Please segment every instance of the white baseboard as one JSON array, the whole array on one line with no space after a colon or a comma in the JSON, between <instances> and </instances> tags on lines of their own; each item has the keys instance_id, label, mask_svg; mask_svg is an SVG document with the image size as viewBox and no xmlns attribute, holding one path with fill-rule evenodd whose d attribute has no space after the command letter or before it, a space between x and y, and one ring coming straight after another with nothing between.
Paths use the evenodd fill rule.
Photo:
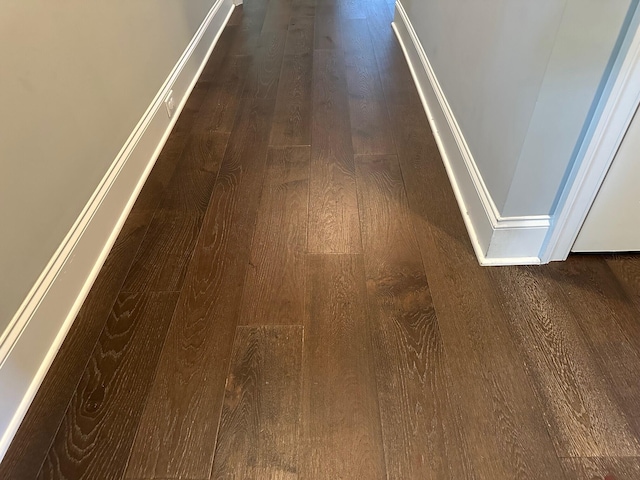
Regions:
<instances>
[{"instance_id":1,"label":"white baseboard","mask_svg":"<svg viewBox=\"0 0 640 480\"><path fill-rule=\"evenodd\" d=\"M546 215L521 217L502 217L499 212L488 190L431 65L402 4L397 1L393 26L406 58L440 151L449 178L461 211L477 257L481 265L541 264L540 255L546 235L550 227L550 217Z\"/></svg>"},{"instance_id":2,"label":"white baseboard","mask_svg":"<svg viewBox=\"0 0 640 480\"><path fill-rule=\"evenodd\" d=\"M5 331L0 336L0 462L6 452L22 420L120 231L163 146L234 8L234 0L217 0L162 87L121 150L84 209ZM164 99L171 90L179 105L171 120L164 109Z\"/></svg>"}]
</instances>

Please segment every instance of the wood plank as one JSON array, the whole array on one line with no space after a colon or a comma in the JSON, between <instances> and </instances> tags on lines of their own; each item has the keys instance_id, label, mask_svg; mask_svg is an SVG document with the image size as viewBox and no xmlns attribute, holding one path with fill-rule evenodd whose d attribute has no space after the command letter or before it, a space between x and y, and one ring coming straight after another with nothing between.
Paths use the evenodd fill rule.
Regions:
<instances>
[{"instance_id":1,"label":"wood plank","mask_svg":"<svg viewBox=\"0 0 640 480\"><path fill-rule=\"evenodd\" d=\"M38 475L39 479L120 479L125 468L129 452L142 411L147 393L153 379L157 360L171 319L178 295L174 293L155 294L121 294L118 298L70 404L60 428Z\"/></svg>"},{"instance_id":2,"label":"wood plank","mask_svg":"<svg viewBox=\"0 0 640 480\"><path fill-rule=\"evenodd\" d=\"M640 384L628 380L640 377L640 324L637 310L601 256L587 255L572 255L564 262L555 262L544 268L555 288L564 291L563 299L566 303L590 348L589 355L595 358L612 394L634 428L635 437L640 439Z\"/></svg>"},{"instance_id":3,"label":"wood plank","mask_svg":"<svg viewBox=\"0 0 640 480\"><path fill-rule=\"evenodd\" d=\"M311 100L312 82L312 68L313 60L311 55L286 55L283 60L281 73L277 96L276 107L270 138L270 145L311 145L311 126L312 104Z\"/></svg>"},{"instance_id":4,"label":"wood plank","mask_svg":"<svg viewBox=\"0 0 640 480\"><path fill-rule=\"evenodd\" d=\"M367 20L350 20L344 22L344 36L348 46L345 47L346 77L348 86L350 118L353 149L356 154L395 154L396 150L391 131L386 103L380 80L372 43L370 38Z\"/></svg>"},{"instance_id":5,"label":"wood plank","mask_svg":"<svg viewBox=\"0 0 640 480\"><path fill-rule=\"evenodd\" d=\"M222 66L229 57L229 52L239 31L238 22L241 16L240 9L234 9L232 16L220 35L210 56L201 73L197 83L203 83L207 84L218 81L221 71Z\"/></svg>"},{"instance_id":6,"label":"wood plank","mask_svg":"<svg viewBox=\"0 0 640 480\"><path fill-rule=\"evenodd\" d=\"M310 173L309 223L308 250L313 253L361 253L361 243L355 182L355 169L351 141L347 91L343 54L336 50L315 50L314 55L313 88L312 153Z\"/></svg>"},{"instance_id":7,"label":"wood plank","mask_svg":"<svg viewBox=\"0 0 640 480\"><path fill-rule=\"evenodd\" d=\"M210 132L230 132L234 123L240 96L243 87L250 61L249 56L227 55L221 65L216 75L209 85L206 94L202 100L193 122L191 133L202 134Z\"/></svg>"},{"instance_id":8,"label":"wood plank","mask_svg":"<svg viewBox=\"0 0 640 480\"><path fill-rule=\"evenodd\" d=\"M506 310L511 329L526 359L530 376L536 388L558 455L562 457L603 456L631 456L640 454L640 446L624 413L617 404L610 387L602 378L602 373L567 307L568 300L556 283L549 280L546 268L516 267L489 270L501 295L500 300Z\"/></svg>"},{"instance_id":9,"label":"wood plank","mask_svg":"<svg viewBox=\"0 0 640 480\"><path fill-rule=\"evenodd\" d=\"M147 227L152 219L154 213L167 192L167 188L172 179L187 142L189 136L183 133L179 133L172 131L144 185L132 209L132 213L135 212L146 211L150 213L148 220Z\"/></svg>"},{"instance_id":10,"label":"wood plank","mask_svg":"<svg viewBox=\"0 0 640 480\"><path fill-rule=\"evenodd\" d=\"M227 380L217 445L211 478L244 479L298 479L298 451L301 389L302 326L271 326L267 327L238 327L236 335L229 374Z\"/></svg>"},{"instance_id":11,"label":"wood plank","mask_svg":"<svg viewBox=\"0 0 640 480\"><path fill-rule=\"evenodd\" d=\"M312 55L313 51L314 35L314 27L315 21L313 16L308 16L303 14L293 15L287 30L287 34L284 55Z\"/></svg>"},{"instance_id":12,"label":"wood plank","mask_svg":"<svg viewBox=\"0 0 640 480\"><path fill-rule=\"evenodd\" d=\"M264 34L268 32L281 32L287 30L293 11L293 0L269 0L268 9L263 24L261 33Z\"/></svg>"},{"instance_id":13,"label":"wood plank","mask_svg":"<svg viewBox=\"0 0 640 480\"><path fill-rule=\"evenodd\" d=\"M362 255L311 255L308 260L307 294L308 308L305 316L304 335L302 413L301 472L302 478L357 478L370 479L386 477L370 337L367 321L366 293Z\"/></svg>"},{"instance_id":14,"label":"wood plank","mask_svg":"<svg viewBox=\"0 0 640 480\"><path fill-rule=\"evenodd\" d=\"M179 167L168 186L167 191L159 208L162 213L169 212L182 212L205 213L210 199L214 184L226 147L229 134L225 133L212 132L212 133L189 135L179 163Z\"/></svg>"},{"instance_id":15,"label":"wood plank","mask_svg":"<svg viewBox=\"0 0 640 480\"><path fill-rule=\"evenodd\" d=\"M388 478L405 479L416 478L472 478L462 442L459 415L451 398L443 348L436 315L413 226L397 157L393 156L357 157L356 162L360 213L362 225L365 265L379 399Z\"/></svg>"},{"instance_id":16,"label":"wood plank","mask_svg":"<svg viewBox=\"0 0 640 480\"><path fill-rule=\"evenodd\" d=\"M552 444L530 380L523 366L523 358L512 338L496 292L486 270L478 265L433 137L429 133L429 125L419 102L405 103L389 102L389 107L394 136L413 220L437 315L446 359L449 368L452 398L459 407L464 438L473 472L477 478L564 478Z\"/></svg>"},{"instance_id":17,"label":"wood plank","mask_svg":"<svg viewBox=\"0 0 640 480\"><path fill-rule=\"evenodd\" d=\"M623 255L619 254L605 257L608 265L613 272L631 300L633 301L638 311L640 311L640 255L636 254L629 254Z\"/></svg>"},{"instance_id":18,"label":"wood plank","mask_svg":"<svg viewBox=\"0 0 640 480\"><path fill-rule=\"evenodd\" d=\"M640 458L636 457L617 458L615 457L594 457L592 458L562 458L562 464L568 478L582 480L634 480L640 478Z\"/></svg>"},{"instance_id":19,"label":"wood plank","mask_svg":"<svg viewBox=\"0 0 640 480\"><path fill-rule=\"evenodd\" d=\"M258 46L252 56L243 91L243 97L250 97L262 99L271 98L276 99L286 39L286 31L268 31L261 34L259 39Z\"/></svg>"},{"instance_id":20,"label":"wood plank","mask_svg":"<svg viewBox=\"0 0 640 480\"><path fill-rule=\"evenodd\" d=\"M340 49L345 43L341 41L341 32L339 20L335 18L332 10L328 10L320 6L316 6L315 10L314 35L314 49L318 50L331 49Z\"/></svg>"},{"instance_id":21,"label":"wood plank","mask_svg":"<svg viewBox=\"0 0 640 480\"><path fill-rule=\"evenodd\" d=\"M202 225L203 213L160 211L155 215L146 233L145 237L122 287L122 292L139 292L180 291L188 265Z\"/></svg>"},{"instance_id":22,"label":"wood plank","mask_svg":"<svg viewBox=\"0 0 640 480\"><path fill-rule=\"evenodd\" d=\"M103 329L124 280L153 215L153 211L139 210L134 207L94 283L34 399L3 460L0 464L0 478L12 479L35 478L61 423L70 400L79 382L92 351Z\"/></svg>"},{"instance_id":23,"label":"wood plank","mask_svg":"<svg viewBox=\"0 0 640 480\"><path fill-rule=\"evenodd\" d=\"M267 162L268 166L251 250L250 263L243 294L240 323L246 325L299 325L303 324L304 304L305 252L307 233L307 214L309 163L310 151L309 147L291 147L287 148L270 148Z\"/></svg>"},{"instance_id":24,"label":"wood plank","mask_svg":"<svg viewBox=\"0 0 640 480\"><path fill-rule=\"evenodd\" d=\"M312 83L312 76L313 60L312 56L313 46L313 30L314 22L313 17L297 17L292 20L287 33L284 56L278 89L276 107L271 134L270 144L275 145L310 145L311 141Z\"/></svg>"},{"instance_id":25,"label":"wood plank","mask_svg":"<svg viewBox=\"0 0 640 480\"><path fill-rule=\"evenodd\" d=\"M125 477L130 479L151 478L208 478L211 470L227 369L240 307L243 284L249 259L250 247L265 171L268 138L273 110L273 100L243 99L229 142L203 226L180 296L172 324L159 362L158 373L140 424Z\"/></svg>"}]
</instances>

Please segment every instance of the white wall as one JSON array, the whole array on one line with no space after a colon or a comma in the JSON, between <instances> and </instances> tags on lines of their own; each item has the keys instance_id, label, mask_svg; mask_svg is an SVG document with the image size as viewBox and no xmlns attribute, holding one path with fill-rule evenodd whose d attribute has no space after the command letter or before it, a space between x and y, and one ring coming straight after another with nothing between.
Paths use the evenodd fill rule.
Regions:
<instances>
[{"instance_id":1,"label":"white wall","mask_svg":"<svg viewBox=\"0 0 640 480\"><path fill-rule=\"evenodd\" d=\"M116 0L104 1L64 0L53 2L41 0L9 0L0 3L0 186L0 331L2 332L78 216L116 156L178 60L213 4L215 0Z\"/></svg>"},{"instance_id":2,"label":"white wall","mask_svg":"<svg viewBox=\"0 0 640 480\"><path fill-rule=\"evenodd\" d=\"M488 191L501 216L550 215L559 188L603 76L632 0L540 0L533 2L518 0L401 0L465 139Z\"/></svg>"}]
</instances>

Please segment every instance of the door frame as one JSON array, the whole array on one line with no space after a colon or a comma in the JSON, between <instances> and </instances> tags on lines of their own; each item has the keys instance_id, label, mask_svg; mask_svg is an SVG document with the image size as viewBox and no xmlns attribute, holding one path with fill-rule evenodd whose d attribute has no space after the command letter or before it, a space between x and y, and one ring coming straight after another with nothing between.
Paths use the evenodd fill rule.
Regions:
<instances>
[{"instance_id":1,"label":"door frame","mask_svg":"<svg viewBox=\"0 0 640 480\"><path fill-rule=\"evenodd\" d=\"M550 229L540 255L541 263L566 260L621 143L640 102L640 8L636 4L629 30L623 43L622 54L617 60L613 70L618 72L605 88L604 101L598 108L600 114L589 128L586 139L578 152L578 159L583 158L574 165L559 199L556 211L552 218Z\"/></svg>"}]
</instances>

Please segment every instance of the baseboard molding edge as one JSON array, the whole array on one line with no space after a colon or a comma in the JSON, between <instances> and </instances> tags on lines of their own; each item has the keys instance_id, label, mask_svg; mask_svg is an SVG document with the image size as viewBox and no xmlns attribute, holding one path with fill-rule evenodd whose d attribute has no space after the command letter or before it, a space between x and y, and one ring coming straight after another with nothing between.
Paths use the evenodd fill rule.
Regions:
<instances>
[{"instance_id":1,"label":"baseboard molding edge","mask_svg":"<svg viewBox=\"0 0 640 480\"><path fill-rule=\"evenodd\" d=\"M0 334L0 460L1 462L19 426L120 231L162 148L187 100L235 6L234 0L218 0L211 9L163 85L112 164L80 215L4 332ZM175 114L170 119L164 108L164 100L171 89L178 104Z\"/></svg>"},{"instance_id":2,"label":"baseboard molding edge","mask_svg":"<svg viewBox=\"0 0 640 480\"><path fill-rule=\"evenodd\" d=\"M401 2L396 1L393 27L410 69L443 160L444 165L460 209L476 255L481 265L498 265L541 264L540 253L551 222L549 215L514 217L502 217L499 212L488 190L462 132L408 16Z\"/></svg>"}]
</instances>

